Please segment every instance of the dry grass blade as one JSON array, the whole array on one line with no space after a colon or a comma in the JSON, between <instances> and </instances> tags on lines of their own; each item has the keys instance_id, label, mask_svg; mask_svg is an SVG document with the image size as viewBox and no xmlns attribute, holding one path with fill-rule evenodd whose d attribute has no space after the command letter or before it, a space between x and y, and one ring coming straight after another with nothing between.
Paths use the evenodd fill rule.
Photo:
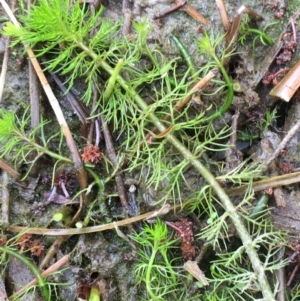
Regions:
<instances>
[{"instance_id":1,"label":"dry grass blade","mask_svg":"<svg viewBox=\"0 0 300 301\"><path fill-rule=\"evenodd\" d=\"M106 224L78 229L77 228L69 229L54 229L34 228L30 228L18 226L10 226L6 229L9 231L16 232L20 232L25 231L30 234L40 234L53 236L62 235L60 236L77 235L91 233L99 232L112 229L115 229L116 226L120 227L122 226L126 226L138 221L144 220L166 214L171 210L181 210L183 206L179 205L175 206L165 205L161 209L153 211L140 215L130 218Z\"/></svg>"}]
</instances>

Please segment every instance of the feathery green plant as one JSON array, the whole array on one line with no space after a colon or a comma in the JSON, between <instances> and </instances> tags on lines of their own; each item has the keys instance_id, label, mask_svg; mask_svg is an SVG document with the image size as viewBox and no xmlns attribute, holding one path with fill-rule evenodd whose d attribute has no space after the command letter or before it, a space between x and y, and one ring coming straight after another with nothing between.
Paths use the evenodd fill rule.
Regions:
<instances>
[{"instance_id":1,"label":"feathery green plant","mask_svg":"<svg viewBox=\"0 0 300 301\"><path fill-rule=\"evenodd\" d=\"M30 165L25 177L27 176L34 164L42 155L46 154L57 160L72 164L72 160L61 155L59 149L59 153L54 152L49 149L49 145L51 141L60 137L61 133L59 132L54 134L47 139L44 132L44 127L48 122L42 121L39 126L31 131L28 131L29 125L28 123L30 116L29 117L26 110L21 119L20 119L13 113L0 108L0 157L7 155L13 157L13 160L16 166L22 163ZM37 143L37 137L40 142L41 143ZM35 156L31 156L34 151Z\"/></svg>"},{"instance_id":2,"label":"feathery green plant","mask_svg":"<svg viewBox=\"0 0 300 301\"><path fill-rule=\"evenodd\" d=\"M171 298L178 298L186 289L184 283L185 278L179 273L179 269L171 265L173 260L169 259L171 250L176 246L176 240L172 240L169 236L167 226L165 223L158 219L154 225L144 224L142 231L130 236L134 241L139 244L138 255L138 262L135 268L135 274L136 280L139 284L144 283L148 296L145 296L146 300L161 301L168 300Z\"/></svg>"},{"instance_id":3,"label":"feathery green plant","mask_svg":"<svg viewBox=\"0 0 300 301\"><path fill-rule=\"evenodd\" d=\"M135 275L138 282L144 282L148 293L151 300L159 301L164 300L165 296L169 294L176 288L177 282L176 273L172 267L167 253L169 248L174 245L175 240L172 240L167 236L168 232L166 224L157 219L156 223L152 226L145 224L142 232L131 236L132 239L140 245L140 247L138 251L139 261L135 269ZM161 263L158 258L159 254L162 258Z\"/></svg>"}]
</instances>

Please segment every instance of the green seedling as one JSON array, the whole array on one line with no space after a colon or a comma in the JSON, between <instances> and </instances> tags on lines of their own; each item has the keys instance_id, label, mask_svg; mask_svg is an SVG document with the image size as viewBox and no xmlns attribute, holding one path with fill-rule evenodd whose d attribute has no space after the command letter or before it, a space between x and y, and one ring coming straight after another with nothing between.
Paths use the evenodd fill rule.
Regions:
<instances>
[{"instance_id":1,"label":"green seedling","mask_svg":"<svg viewBox=\"0 0 300 301\"><path fill-rule=\"evenodd\" d=\"M140 245L139 252L138 250L139 261L135 269L135 273L137 281L145 284L149 299L147 300L160 301L167 300L168 296L172 296L177 288L178 282L176 274L178 273L172 267L168 252L175 246L175 241L168 236L168 230L166 224L159 220L157 220L154 225L145 224L141 233L132 235L131 238Z\"/></svg>"}]
</instances>

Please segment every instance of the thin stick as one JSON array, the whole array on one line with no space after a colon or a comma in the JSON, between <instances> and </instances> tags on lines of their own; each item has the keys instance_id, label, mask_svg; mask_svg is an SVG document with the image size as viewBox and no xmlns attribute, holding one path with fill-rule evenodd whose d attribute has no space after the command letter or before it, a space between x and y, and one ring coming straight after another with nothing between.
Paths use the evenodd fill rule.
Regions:
<instances>
[{"instance_id":1,"label":"thin stick","mask_svg":"<svg viewBox=\"0 0 300 301\"><path fill-rule=\"evenodd\" d=\"M31 128L34 129L40 124L40 105L39 101L40 93L40 89L37 75L31 62L30 61L28 66L29 70L29 81L30 101L30 106ZM33 1L29 0L27 4L27 10L28 14L30 14L31 6Z\"/></svg>"},{"instance_id":2,"label":"thin stick","mask_svg":"<svg viewBox=\"0 0 300 301\"><path fill-rule=\"evenodd\" d=\"M39 100L40 95L38 79L35 71L33 66L31 62L29 62L29 84L30 98L31 126L32 129L36 128L40 123Z\"/></svg>"},{"instance_id":3,"label":"thin stick","mask_svg":"<svg viewBox=\"0 0 300 301\"><path fill-rule=\"evenodd\" d=\"M211 79L215 77L218 71L216 70L218 69L214 69L210 71L202 78L202 79L189 90L188 95L179 101L175 106L173 110L173 113L179 113L186 104L191 100L192 96L192 94L203 88ZM167 119L169 115L164 116L164 120L168 120Z\"/></svg>"},{"instance_id":4,"label":"thin stick","mask_svg":"<svg viewBox=\"0 0 300 301\"><path fill-rule=\"evenodd\" d=\"M18 181L19 179L20 181L21 175L21 174L17 172L17 171L1 158L0 159L0 169L4 170L5 171L13 178Z\"/></svg>"},{"instance_id":5,"label":"thin stick","mask_svg":"<svg viewBox=\"0 0 300 301\"><path fill-rule=\"evenodd\" d=\"M9 57L10 51L9 46L10 42L10 38L6 38L5 41L5 46L4 57L3 57L1 73L0 78L0 103L2 100L3 92L5 83L5 79L7 70ZM14 11L16 2L14 1L12 1L12 8Z\"/></svg>"},{"instance_id":6,"label":"thin stick","mask_svg":"<svg viewBox=\"0 0 300 301\"><path fill-rule=\"evenodd\" d=\"M3 57L1 73L0 78L0 103L2 100L3 92L5 83L5 79L7 71L8 64L10 52L9 46L10 42L10 38L6 38L5 41L5 46L4 57ZM10 2L12 3L11 4L12 10L14 10L16 6L16 1L14 0Z\"/></svg>"},{"instance_id":7,"label":"thin stick","mask_svg":"<svg viewBox=\"0 0 300 301\"><path fill-rule=\"evenodd\" d=\"M131 6L131 2L128 0L123 0L122 5L122 11L124 15L124 22L122 28L122 34L125 36L129 34L131 30L131 23L132 15Z\"/></svg>"},{"instance_id":8,"label":"thin stick","mask_svg":"<svg viewBox=\"0 0 300 301\"><path fill-rule=\"evenodd\" d=\"M159 19L164 17L168 15L169 14L173 13L173 12L178 10L187 3L185 2L187 1L181 1L181 2L175 5L164 11L158 15L153 17L153 20Z\"/></svg>"},{"instance_id":9,"label":"thin stick","mask_svg":"<svg viewBox=\"0 0 300 301\"><path fill-rule=\"evenodd\" d=\"M103 117L101 115L100 119L102 124L102 128L106 146L107 154L108 157L112 164L114 168L118 168L118 164L117 157L114 147L112 137L109 129ZM130 215L134 215L129 206L126 191L124 185L124 184L120 171L118 171L115 176L115 180L118 193L122 206L125 212Z\"/></svg>"},{"instance_id":10,"label":"thin stick","mask_svg":"<svg viewBox=\"0 0 300 301\"><path fill-rule=\"evenodd\" d=\"M64 236L85 234L90 233L101 232L107 230L115 229L116 226L120 227L129 225L135 222L148 219L149 218L154 218L166 214L171 210L182 210L182 205L173 206L165 205L161 209L153 211L140 215L136 216L123 220L102 225L95 226L78 229L77 228L65 229L56 229L34 228L30 228L19 226L10 226L6 228L8 231L15 232L20 232L25 231L30 234L38 234L54 236L60 235L60 239L64 238Z\"/></svg>"},{"instance_id":11,"label":"thin stick","mask_svg":"<svg viewBox=\"0 0 300 301\"><path fill-rule=\"evenodd\" d=\"M78 117L81 123L85 125L86 125L88 121L87 122L88 115L87 111L80 101L77 98L73 93L66 88L60 79L55 73L51 72L49 72L53 78L57 85L64 94L72 108L74 112Z\"/></svg>"},{"instance_id":12,"label":"thin stick","mask_svg":"<svg viewBox=\"0 0 300 301\"><path fill-rule=\"evenodd\" d=\"M267 167L279 154L286 146L291 139L297 134L300 128L300 119L288 132L285 136L284 138L277 147L276 149L267 161L266 160L265 168L267 168Z\"/></svg>"},{"instance_id":13,"label":"thin stick","mask_svg":"<svg viewBox=\"0 0 300 301\"><path fill-rule=\"evenodd\" d=\"M216 0L216 4L220 14L221 19L223 26L226 31L230 28L230 24L226 8L224 4L223 0Z\"/></svg>"},{"instance_id":14,"label":"thin stick","mask_svg":"<svg viewBox=\"0 0 300 301\"><path fill-rule=\"evenodd\" d=\"M46 255L42 261L39 266L39 269L42 270L49 262L54 256L60 248L60 247L65 240L67 240L68 236L59 236L51 246L48 251Z\"/></svg>"},{"instance_id":15,"label":"thin stick","mask_svg":"<svg viewBox=\"0 0 300 301\"><path fill-rule=\"evenodd\" d=\"M41 273L41 277L44 278L60 269L63 266L68 263L69 259L69 256L65 255L55 263L48 268L48 269ZM34 279L28 283L18 291L13 294L15 295L10 296L9 299L12 299L21 294L28 288L38 283L36 279Z\"/></svg>"},{"instance_id":16,"label":"thin stick","mask_svg":"<svg viewBox=\"0 0 300 301\"><path fill-rule=\"evenodd\" d=\"M290 286L292 281L293 281L294 278L296 273L299 268L300 265L298 263L294 268L292 272L292 274L291 274L286 286Z\"/></svg>"},{"instance_id":17,"label":"thin stick","mask_svg":"<svg viewBox=\"0 0 300 301\"><path fill-rule=\"evenodd\" d=\"M3 92L5 83L5 79L8 65L9 55L10 51L9 46L10 42L10 38L6 38L5 41L5 46L4 57L3 57L1 73L0 78L0 103L2 100Z\"/></svg>"},{"instance_id":18,"label":"thin stick","mask_svg":"<svg viewBox=\"0 0 300 301\"><path fill-rule=\"evenodd\" d=\"M43 72L32 50L28 48L27 52L41 83L59 123L61 127L74 162L74 165L76 169L78 174L78 178L81 190L85 189L87 186L87 175L75 142L72 136L72 134L64 117L63 113L59 104L48 82L46 77ZM0 0L0 2L8 15L13 24L18 28L21 28L18 22L5 0ZM88 203L87 199L85 203Z\"/></svg>"},{"instance_id":19,"label":"thin stick","mask_svg":"<svg viewBox=\"0 0 300 301\"><path fill-rule=\"evenodd\" d=\"M284 301L286 300L285 296L286 290L285 291L286 286L285 267L281 267L277 270L276 274L278 281L279 284L277 292L276 301ZM275 256L275 257L278 262L282 262L284 259L285 247L281 247L279 251Z\"/></svg>"},{"instance_id":20,"label":"thin stick","mask_svg":"<svg viewBox=\"0 0 300 301\"><path fill-rule=\"evenodd\" d=\"M193 7L187 3L181 8L184 10L188 13L190 17L194 18L193 19L206 26L210 25L209 24L208 20ZM175 0L175 3L178 4L182 2L182 0Z\"/></svg>"}]
</instances>

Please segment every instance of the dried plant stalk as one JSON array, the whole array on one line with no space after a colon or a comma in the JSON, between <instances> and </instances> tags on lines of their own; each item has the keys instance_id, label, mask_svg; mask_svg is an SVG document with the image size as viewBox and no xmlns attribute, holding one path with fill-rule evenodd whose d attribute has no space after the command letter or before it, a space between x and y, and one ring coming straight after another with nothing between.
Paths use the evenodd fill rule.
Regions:
<instances>
[{"instance_id":1,"label":"dried plant stalk","mask_svg":"<svg viewBox=\"0 0 300 301\"><path fill-rule=\"evenodd\" d=\"M227 11L224 4L223 0L216 0L216 4L219 11L222 23L225 30L228 30L230 27L230 22L228 16Z\"/></svg>"},{"instance_id":2,"label":"dried plant stalk","mask_svg":"<svg viewBox=\"0 0 300 301\"><path fill-rule=\"evenodd\" d=\"M181 8L184 10L189 14L189 16L193 18L193 19L206 26L210 25L209 24L208 20L201 14L192 6L188 4L186 4ZM181 3L181 0L175 0L176 5L177 4Z\"/></svg>"},{"instance_id":3,"label":"dried plant stalk","mask_svg":"<svg viewBox=\"0 0 300 301\"><path fill-rule=\"evenodd\" d=\"M285 76L270 92L270 96L277 98L280 98L287 102L290 100L299 87L300 85L300 59L293 67Z\"/></svg>"}]
</instances>

